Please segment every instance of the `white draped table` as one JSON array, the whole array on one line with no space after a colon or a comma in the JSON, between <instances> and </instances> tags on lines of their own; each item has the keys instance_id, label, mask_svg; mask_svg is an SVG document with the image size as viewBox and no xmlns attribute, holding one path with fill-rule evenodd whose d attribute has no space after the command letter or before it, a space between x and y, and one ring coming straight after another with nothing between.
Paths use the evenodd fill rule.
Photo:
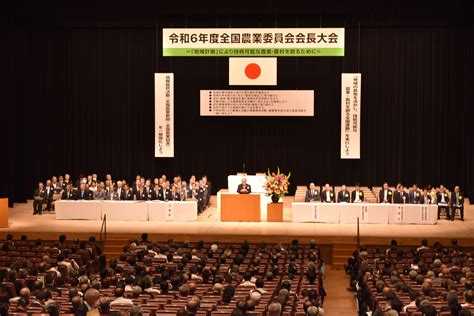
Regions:
<instances>
[{"instance_id":1,"label":"white draped table","mask_svg":"<svg viewBox=\"0 0 474 316\"><path fill-rule=\"evenodd\" d=\"M102 216L102 205L96 201L78 200L79 201L67 200L59 200L55 202L55 211L56 219L65 220L83 219L86 220L101 220Z\"/></svg>"},{"instance_id":2,"label":"white draped table","mask_svg":"<svg viewBox=\"0 0 474 316\"><path fill-rule=\"evenodd\" d=\"M168 202L148 202L148 215L150 221L197 221L197 201L184 201L180 202L174 201L170 201Z\"/></svg>"},{"instance_id":3,"label":"white draped table","mask_svg":"<svg viewBox=\"0 0 474 316\"><path fill-rule=\"evenodd\" d=\"M292 202L292 222L310 222L333 223L352 224L357 223L357 217L360 223L371 224L436 224L437 220L437 205L395 204L355 203L325 203L313 202L309 203L301 202Z\"/></svg>"},{"instance_id":4,"label":"white draped table","mask_svg":"<svg viewBox=\"0 0 474 316\"><path fill-rule=\"evenodd\" d=\"M91 220L101 220L106 213L107 220L116 221L197 221L197 202L193 200L191 201L174 201L170 202L156 201L112 201L108 200L104 201L97 201L93 200L89 201L82 200L78 201L60 200L55 202L55 210L57 220L70 220L74 219Z\"/></svg>"}]
</instances>

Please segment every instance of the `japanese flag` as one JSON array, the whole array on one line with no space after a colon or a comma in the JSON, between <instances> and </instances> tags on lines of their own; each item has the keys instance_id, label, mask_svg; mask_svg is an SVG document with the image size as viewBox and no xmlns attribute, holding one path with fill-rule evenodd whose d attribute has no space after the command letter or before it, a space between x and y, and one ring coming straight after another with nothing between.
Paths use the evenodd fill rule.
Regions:
<instances>
[{"instance_id":1,"label":"japanese flag","mask_svg":"<svg viewBox=\"0 0 474 316\"><path fill-rule=\"evenodd\" d=\"M229 85L277 85L277 59L275 58L258 57L254 58L239 57L237 58L229 58Z\"/></svg>"}]
</instances>

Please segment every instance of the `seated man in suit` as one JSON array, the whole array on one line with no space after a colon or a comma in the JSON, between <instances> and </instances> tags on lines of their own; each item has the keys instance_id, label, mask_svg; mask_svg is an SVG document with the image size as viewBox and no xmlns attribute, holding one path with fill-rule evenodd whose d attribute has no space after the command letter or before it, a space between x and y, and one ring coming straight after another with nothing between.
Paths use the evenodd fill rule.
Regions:
<instances>
[{"instance_id":1,"label":"seated man in suit","mask_svg":"<svg viewBox=\"0 0 474 316\"><path fill-rule=\"evenodd\" d=\"M341 203L350 203L350 195L348 190L347 192L346 186L347 185L343 184L341 189L342 190L338 192L338 202Z\"/></svg>"},{"instance_id":2,"label":"seated man in suit","mask_svg":"<svg viewBox=\"0 0 474 316\"><path fill-rule=\"evenodd\" d=\"M177 193L177 188L174 184L171 188L170 199L170 201L180 201L180 196L178 192Z\"/></svg>"},{"instance_id":3,"label":"seated man in suit","mask_svg":"<svg viewBox=\"0 0 474 316\"><path fill-rule=\"evenodd\" d=\"M460 190L460 186L455 186L453 193L452 191L450 202L451 200L451 211L452 209L451 216L451 220L454 221L456 212L457 209L461 210L460 211L460 217L461 221L464 221L464 196Z\"/></svg>"},{"instance_id":4,"label":"seated man in suit","mask_svg":"<svg viewBox=\"0 0 474 316\"><path fill-rule=\"evenodd\" d=\"M42 208L46 198L46 194L44 188L44 186L42 182L38 182L38 187L34 192L34 200L33 205L34 211L33 215L41 215L42 213Z\"/></svg>"},{"instance_id":5,"label":"seated man in suit","mask_svg":"<svg viewBox=\"0 0 474 316\"><path fill-rule=\"evenodd\" d=\"M335 195L333 191L331 189L329 184L326 184L321 194L321 201L327 203L334 203L335 201Z\"/></svg>"},{"instance_id":6,"label":"seated man in suit","mask_svg":"<svg viewBox=\"0 0 474 316\"><path fill-rule=\"evenodd\" d=\"M91 198L89 195L89 191L90 190L86 189L86 184L84 183L80 183L79 188L76 193L76 200L90 200Z\"/></svg>"},{"instance_id":7,"label":"seated man in suit","mask_svg":"<svg viewBox=\"0 0 474 316\"><path fill-rule=\"evenodd\" d=\"M314 183L310 183L309 188L310 189L307 189L305 196L305 202L313 202L320 201L320 197L319 190L317 190Z\"/></svg>"},{"instance_id":8,"label":"seated man in suit","mask_svg":"<svg viewBox=\"0 0 474 316\"><path fill-rule=\"evenodd\" d=\"M251 193L251 186L247 184L247 182L246 178L242 178L241 182L242 183L238 185L237 192L240 194L247 194Z\"/></svg>"},{"instance_id":9,"label":"seated man in suit","mask_svg":"<svg viewBox=\"0 0 474 316\"><path fill-rule=\"evenodd\" d=\"M125 185L125 199L128 200L134 200L134 198L135 194L134 194L133 190L128 183L126 184Z\"/></svg>"},{"instance_id":10,"label":"seated man in suit","mask_svg":"<svg viewBox=\"0 0 474 316\"><path fill-rule=\"evenodd\" d=\"M448 220L452 219L450 218L449 205L449 197L444 186L445 185L440 185L439 192L437 193L438 213L438 220L440 219L441 211L441 210L445 210L446 214L446 219Z\"/></svg>"},{"instance_id":11,"label":"seated man in suit","mask_svg":"<svg viewBox=\"0 0 474 316\"><path fill-rule=\"evenodd\" d=\"M125 191L122 186L124 186L123 185L122 181L117 181L117 187L116 191L118 200L126 200L125 193Z\"/></svg>"},{"instance_id":12,"label":"seated man in suit","mask_svg":"<svg viewBox=\"0 0 474 316\"><path fill-rule=\"evenodd\" d=\"M135 194L135 200L141 201L145 201L148 200L146 190L145 192L144 186L140 184L138 187L138 190L134 190Z\"/></svg>"},{"instance_id":13,"label":"seated man in suit","mask_svg":"<svg viewBox=\"0 0 474 316\"><path fill-rule=\"evenodd\" d=\"M355 185L355 189L351 194L351 199L352 203L360 203L364 202L364 195L363 191L360 190L360 187L358 183Z\"/></svg>"},{"instance_id":14,"label":"seated man in suit","mask_svg":"<svg viewBox=\"0 0 474 316\"><path fill-rule=\"evenodd\" d=\"M410 190L408 197L408 203L411 204L420 204L420 197L421 197L420 193L416 184L413 184L412 189L413 190Z\"/></svg>"},{"instance_id":15,"label":"seated man in suit","mask_svg":"<svg viewBox=\"0 0 474 316\"><path fill-rule=\"evenodd\" d=\"M153 189L152 196L151 195L151 200L163 200L162 197L162 189L160 185L155 185Z\"/></svg>"},{"instance_id":16,"label":"seated man in suit","mask_svg":"<svg viewBox=\"0 0 474 316\"><path fill-rule=\"evenodd\" d=\"M61 199L64 200L73 200L75 199L74 195L72 191L72 187L71 184L67 184L65 189L62 194Z\"/></svg>"},{"instance_id":17,"label":"seated man in suit","mask_svg":"<svg viewBox=\"0 0 474 316\"><path fill-rule=\"evenodd\" d=\"M382 203L392 203L392 192L389 188L389 186L387 182L385 182L384 181L382 190L380 190L379 195L379 202Z\"/></svg>"},{"instance_id":18,"label":"seated man in suit","mask_svg":"<svg viewBox=\"0 0 474 316\"><path fill-rule=\"evenodd\" d=\"M395 192L393 196L393 203L398 204L406 204L408 201L408 194L404 191L404 187L402 184L398 184L397 186L397 190Z\"/></svg>"},{"instance_id":19,"label":"seated man in suit","mask_svg":"<svg viewBox=\"0 0 474 316\"><path fill-rule=\"evenodd\" d=\"M119 200L117 193L113 184L112 183L109 187L109 188L106 193L106 200Z\"/></svg>"},{"instance_id":20,"label":"seated man in suit","mask_svg":"<svg viewBox=\"0 0 474 316\"><path fill-rule=\"evenodd\" d=\"M106 193L105 186L104 182L100 182L98 186L96 191L94 192L93 193L93 199L96 200L105 200L106 198Z\"/></svg>"},{"instance_id":21,"label":"seated man in suit","mask_svg":"<svg viewBox=\"0 0 474 316\"><path fill-rule=\"evenodd\" d=\"M422 193L420 197L420 204L431 204L431 197L429 193L427 188L425 188Z\"/></svg>"}]
</instances>

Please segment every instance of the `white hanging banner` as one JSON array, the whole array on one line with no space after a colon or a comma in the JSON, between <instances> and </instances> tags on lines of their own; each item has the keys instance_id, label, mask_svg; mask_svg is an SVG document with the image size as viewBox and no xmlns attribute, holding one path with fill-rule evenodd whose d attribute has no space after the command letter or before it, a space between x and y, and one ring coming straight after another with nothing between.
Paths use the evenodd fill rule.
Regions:
<instances>
[{"instance_id":1,"label":"white hanging banner","mask_svg":"<svg viewBox=\"0 0 474 316\"><path fill-rule=\"evenodd\" d=\"M174 157L174 88L173 84L174 78L174 73L155 73L154 83L155 85L155 157Z\"/></svg>"},{"instance_id":2,"label":"white hanging banner","mask_svg":"<svg viewBox=\"0 0 474 316\"><path fill-rule=\"evenodd\" d=\"M361 104L360 100L361 90L361 73L342 73L341 80L341 159L360 159L360 122Z\"/></svg>"}]
</instances>

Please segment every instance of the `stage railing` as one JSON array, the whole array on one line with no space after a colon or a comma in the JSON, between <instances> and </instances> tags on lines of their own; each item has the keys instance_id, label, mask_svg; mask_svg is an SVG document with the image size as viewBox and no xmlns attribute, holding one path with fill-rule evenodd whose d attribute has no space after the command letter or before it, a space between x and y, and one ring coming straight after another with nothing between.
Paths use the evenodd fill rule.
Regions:
<instances>
[{"instance_id":1,"label":"stage railing","mask_svg":"<svg viewBox=\"0 0 474 316\"><path fill-rule=\"evenodd\" d=\"M100 242L103 244L105 241L107 237L107 216L108 215L104 214L101 227L100 234Z\"/></svg>"}]
</instances>

